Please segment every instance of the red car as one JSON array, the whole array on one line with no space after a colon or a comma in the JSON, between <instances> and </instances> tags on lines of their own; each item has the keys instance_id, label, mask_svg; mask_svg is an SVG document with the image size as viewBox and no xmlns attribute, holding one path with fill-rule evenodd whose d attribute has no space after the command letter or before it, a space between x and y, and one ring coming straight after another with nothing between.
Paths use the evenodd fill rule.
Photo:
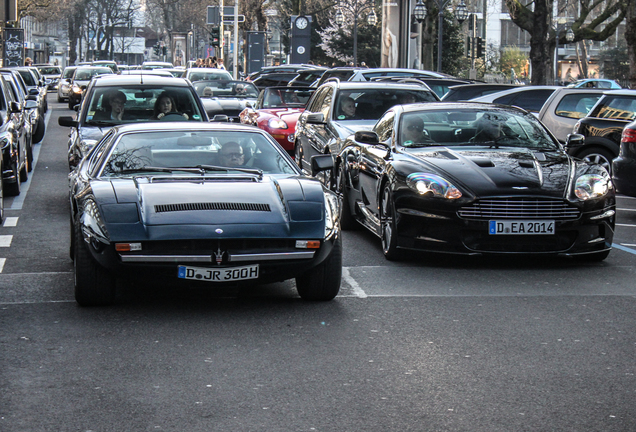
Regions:
<instances>
[{"instance_id":1,"label":"red car","mask_svg":"<svg viewBox=\"0 0 636 432\"><path fill-rule=\"evenodd\" d=\"M296 123L300 115L303 111L315 88L307 87L268 87L261 92L255 106L245 108L239 115L241 123L256 126L268 132L288 153L293 154L294 146Z\"/></svg>"}]
</instances>

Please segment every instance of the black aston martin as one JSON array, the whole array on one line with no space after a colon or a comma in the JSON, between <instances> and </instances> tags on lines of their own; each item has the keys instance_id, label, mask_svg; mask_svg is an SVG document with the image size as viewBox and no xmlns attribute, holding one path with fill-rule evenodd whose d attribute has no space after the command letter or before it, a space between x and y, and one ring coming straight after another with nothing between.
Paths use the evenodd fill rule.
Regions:
<instances>
[{"instance_id":1,"label":"black aston martin","mask_svg":"<svg viewBox=\"0 0 636 432\"><path fill-rule=\"evenodd\" d=\"M108 131L70 176L71 233L71 255L74 260L76 301L83 306L111 304L115 299L115 281L117 277L156 278L178 284L240 285L280 281L295 277L298 292L302 298L312 300L330 300L336 296L340 286L342 261L338 197L316 180L303 176L292 160L266 132L252 126L187 122L183 123L145 123L117 126ZM315 170L333 169L332 157L315 158Z\"/></svg>"},{"instance_id":2,"label":"black aston martin","mask_svg":"<svg viewBox=\"0 0 636 432\"><path fill-rule=\"evenodd\" d=\"M573 255L585 260L604 260L610 252L615 224L615 191L610 177L604 167L571 158L551 133L531 114L517 108L475 103L433 103L395 106L384 114L371 131L360 131L348 138L337 158L334 182L343 201L341 219L343 230L361 224L380 237L385 257L395 260L404 249L464 254L558 254ZM570 141L580 141L582 136L572 134Z\"/></svg>"}]
</instances>

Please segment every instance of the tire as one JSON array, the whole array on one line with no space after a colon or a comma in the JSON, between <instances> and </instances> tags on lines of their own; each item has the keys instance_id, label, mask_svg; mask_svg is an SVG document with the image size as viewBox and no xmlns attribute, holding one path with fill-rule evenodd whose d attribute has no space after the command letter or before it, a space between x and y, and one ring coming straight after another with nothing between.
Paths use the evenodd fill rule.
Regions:
<instances>
[{"instance_id":1,"label":"tire","mask_svg":"<svg viewBox=\"0 0 636 432\"><path fill-rule=\"evenodd\" d=\"M75 259L75 234L74 225L73 221L71 217L69 217L70 227L70 233L69 252L69 256L72 261L76 260Z\"/></svg>"},{"instance_id":2,"label":"tire","mask_svg":"<svg viewBox=\"0 0 636 432\"><path fill-rule=\"evenodd\" d=\"M338 193L340 194L341 200L340 226L344 231L354 230L360 227L360 225L355 219L351 213L348 195L345 167L344 163L341 163L338 169L337 184Z\"/></svg>"},{"instance_id":3,"label":"tire","mask_svg":"<svg viewBox=\"0 0 636 432\"><path fill-rule=\"evenodd\" d=\"M32 172L33 168L33 152L32 143L30 143L27 147L27 156L28 172Z\"/></svg>"},{"instance_id":4,"label":"tire","mask_svg":"<svg viewBox=\"0 0 636 432\"><path fill-rule=\"evenodd\" d=\"M64 100L59 94L59 92L57 96L57 101L58 103L62 103Z\"/></svg>"},{"instance_id":5,"label":"tire","mask_svg":"<svg viewBox=\"0 0 636 432\"><path fill-rule=\"evenodd\" d=\"M383 252L386 259L391 261L393 260L397 260L401 257L401 253L397 248L397 227L395 215L395 210L390 186L387 182L384 186L382 194L382 200L380 206L380 213L381 239Z\"/></svg>"},{"instance_id":6,"label":"tire","mask_svg":"<svg viewBox=\"0 0 636 432\"><path fill-rule=\"evenodd\" d=\"M23 166L19 173L19 178L20 182L26 182L28 179L28 174L29 168L28 159L23 165Z\"/></svg>"},{"instance_id":7,"label":"tire","mask_svg":"<svg viewBox=\"0 0 636 432\"><path fill-rule=\"evenodd\" d=\"M616 156L611 154L608 150L598 147L592 147L583 150L576 156L579 158L592 163L598 164L602 166L611 174L611 167L612 161Z\"/></svg>"},{"instance_id":8,"label":"tire","mask_svg":"<svg viewBox=\"0 0 636 432\"><path fill-rule=\"evenodd\" d=\"M34 134L33 133L32 142L35 143L40 143L42 140L45 134L45 123L44 118L40 117L39 117L36 130Z\"/></svg>"},{"instance_id":9,"label":"tire","mask_svg":"<svg viewBox=\"0 0 636 432\"><path fill-rule=\"evenodd\" d=\"M68 107L70 110L74 110L75 103L72 100L70 96L69 95L68 102Z\"/></svg>"},{"instance_id":10,"label":"tire","mask_svg":"<svg viewBox=\"0 0 636 432\"><path fill-rule=\"evenodd\" d=\"M20 183L19 176L16 164L12 164L12 169L14 175L15 175L16 179L15 183L6 183L2 186L4 186L4 192L6 196L19 196L21 187Z\"/></svg>"},{"instance_id":11,"label":"tire","mask_svg":"<svg viewBox=\"0 0 636 432\"><path fill-rule=\"evenodd\" d=\"M340 288L342 273L342 239L340 235L335 242L332 250L329 256L320 265L309 270L296 278L296 284L298 293L302 299L312 301L329 301L336 297Z\"/></svg>"},{"instance_id":12,"label":"tire","mask_svg":"<svg viewBox=\"0 0 636 432\"><path fill-rule=\"evenodd\" d=\"M588 254L575 256L575 259L582 262L600 262L604 260L609 256L610 250Z\"/></svg>"},{"instance_id":13,"label":"tire","mask_svg":"<svg viewBox=\"0 0 636 432\"><path fill-rule=\"evenodd\" d=\"M87 250L88 245L84 242L80 227L79 217L77 217L74 226L74 286L75 300L82 307L111 305L115 299L115 280L113 276L96 262Z\"/></svg>"},{"instance_id":14,"label":"tire","mask_svg":"<svg viewBox=\"0 0 636 432\"><path fill-rule=\"evenodd\" d=\"M302 162L303 158L302 151L300 144L296 142L294 148L294 160L302 172L303 169Z\"/></svg>"}]
</instances>

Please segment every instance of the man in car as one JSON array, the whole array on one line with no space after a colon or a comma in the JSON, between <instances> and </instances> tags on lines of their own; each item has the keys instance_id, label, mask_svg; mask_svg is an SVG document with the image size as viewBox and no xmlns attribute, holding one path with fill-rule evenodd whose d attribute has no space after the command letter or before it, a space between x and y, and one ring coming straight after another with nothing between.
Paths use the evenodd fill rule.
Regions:
<instances>
[{"instance_id":1,"label":"man in car","mask_svg":"<svg viewBox=\"0 0 636 432\"><path fill-rule=\"evenodd\" d=\"M404 119L402 130L402 142L404 146L407 146L418 143L430 142L432 140L430 138L424 130L424 123L421 117L412 115Z\"/></svg>"},{"instance_id":2,"label":"man in car","mask_svg":"<svg viewBox=\"0 0 636 432\"><path fill-rule=\"evenodd\" d=\"M220 165L226 167L239 167L244 165L244 154L243 149L238 143L234 142L226 142L222 147L220 151Z\"/></svg>"},{"instance_id":3,"label":"man in car","mask_svg":"<svg viewBox=\"0 0 636 432\"><path fill-rule=\"evenodd\" d=\"M125 115L125 108L126 98L125 94L117 90L108 93L103 96L102 106L103 110L96 112L94 119L97 120L116 120L114 121L130 120L130 116Z\"/></svg>"}]
</instances>

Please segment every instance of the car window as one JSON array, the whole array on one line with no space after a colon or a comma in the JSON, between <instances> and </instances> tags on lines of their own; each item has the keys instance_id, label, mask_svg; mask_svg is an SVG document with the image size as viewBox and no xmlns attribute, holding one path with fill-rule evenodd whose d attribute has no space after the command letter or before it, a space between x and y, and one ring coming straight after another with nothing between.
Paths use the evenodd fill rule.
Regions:
<instances>
[{"instance_id":1,"label":"car window","mask_svg":"<svg viewBox=\"0 0 636 432\"><path fill-rule=\"evenodd\" d=\"M94 87L89 97L85 119L87 124L93 124L97 122L109 122L113 124L142 122L151 120L156 117L155 106L160 95L168 94L177 106L171 108L175 113L186 114L188 117L172 118L176 121L180 120L201 121L205 119L199 109L195 94L188 87L168 86L131 85L119 87ZM111 109L110 100L117 91L125 97L123 121L111 121Z\"/></svg>"},{"instance_id":2,"label":"car window","mask_svg":"<svg viewBox=\"0 0 636 432\"><path fill-rule=\"evenodd\" d=\"M322 104L322 101L324 98L329 89L329 87L325 87L321 89L320 89L315 93L313 98L310 101L306 109L310 112L317 112Z\"/></svg>"},{"instance_id":3,"label":"car window","mask_svg":"<svg viewBox=\"0 0 636 432\"><path fill-rule=\"evenodd\" d=\"M56 66L46 66L44 67L38 67L38 71L39 70L41 74L49 75L54 74L60 74L61 72L60 68Z\"/></svg>"},{"instance_id":4,"label":"car window","mask_svg":"<svg viewBox=\"0 0 636 432\"><path fill-rule=\"evenodd\" d=\"M77 68L67 68L64 70L63 77L64 79L71 78L73 75L76 69Z\"/></svg>"},{"instance_id":5,"label":"car window","mask_svg":"<svg viewBox=\"0 0 636 432\"><path fill-rule=\"evenodd\" d=\"M622 96L608 96L601 102L601 104L597 109L597 117L602 118L631 120L635 117L636 109L636 99Z\"/></svg>"},{"instance_id":6,"label":"car window","mask_svg":"<svg viewBox=\"0 0 636 432\"><path fill-rule=\"evenodd\" d=\"M258 89L251 83L240 81L216 80L218 81L198 81L193 83L193 86L197 94L202 97L210 97L253 98L257 98L259 94Z\"/></svg>"},{"instance_id":7,"label":"car window","mask_svg":"<svg viewBox=\"0 0 636 432\"><path fill-rule=\"evenodd\" d=\"M105 68L87 69L76 69L73 79L76 80L90 80L93 76L105 74L111 74L112 70L109 68L103 67Z\"/></svg>"},{"instance_id":8,"label":"car window","mask_svg":"<svg viewBox=\"0 0 636 432\"><path fill-rule=\"evenodd\" d=\"M231 76L228 72L220 70L217 72L202 72L194 71L187 74L188 79L193 82L195 81L208 80L230 80Z\"/></svg>"},{"instance_id":9,"label":"car window","mask_svg":"<svg viewBox=\"0 0 636 432\"><path fill-rule=\"evenodd\" d=\"M555 113L557 116L575 119L579 119L585 117L600 97L600 94L595 95L589 94L571 94L563 97L555 109Z\"/></svg>"},{"instance_id":10,"label":"car window","mask_svg":"<svg viewBox=\"0 0 636 432\"><path fill-rule=\"evenodd\" d=\"M34 77L28 70L19 70L18 72L22 77L24 81L27 86L35 86L37 85Z\"/></svg>"},{"instance_id":11,"label":"car window","mask_svg":"<svg viewBox=\"0 0 636 432\"><path fill-rule=\"evenodd\" d=\"M227 167L230 172L232 167L259 169L268 174L293 174L297 173L292 162L267 138L263 134L240 131L222 131L187 131L157 132L153 131L125 134L116 142L102 166L100 175L105 177L130 176L127 170L142 170L146 167L184 168L204 165ZM223 150L227 145L237 147L241 155L240 162L232 166L222 156Z\"/></svg>"},{"instance_id":12,"label":"car window","mask_svg":"<svg viewBox=\"0 0 636 432\"><path fill-rule=\"evenodd\" d=\"M545 102L554 91L553 89L547 89L543 90L539 89L539 90L520 92L512 95L512 99L507 104L517 106L532 112L539 112ZM495 103L502 103L497 100L496 98Z\"/></svg>"},{"instance_id":13,"label":"car window","mask_svg":"<svg viewBox=\"0 0 636 432\"><path fill-rule=\"evenodd\" d=\"M331 104L333 96L334 91L332 87L329 87L321 104L319 108L318 106L318 111L322 112L326 120L327 118L328 120L331 109Z\"/></svg>"},{"instance_id":14,"label":"car window","mask_svg":"<svg viewBox=\"0 0 636 432\"><path fill-rule=\"evenodd\" d=\"M348 97L353 99L356 105L355 118L359 120L376 120L392 107L399 104L426 102L433 102L438 100L429 90L419 89L367 89L341 90L338 94L337 108L341 106L340 100ZM345 118L339 110L334 111L334 120L343 119Z\"/></svg>"},{"instance_id":15,"label":"car window","mask_svg":"<svg viewBox=\"0 0 636 432\"><path fill-rule=\"evenodd\" d=\"M380 119L374 128L374 130L378 135L380 142L387 142L392 136L394 128L393 126L394 122L395 115L394 111L390 110Z\"/></svg>"}]
</instances>

